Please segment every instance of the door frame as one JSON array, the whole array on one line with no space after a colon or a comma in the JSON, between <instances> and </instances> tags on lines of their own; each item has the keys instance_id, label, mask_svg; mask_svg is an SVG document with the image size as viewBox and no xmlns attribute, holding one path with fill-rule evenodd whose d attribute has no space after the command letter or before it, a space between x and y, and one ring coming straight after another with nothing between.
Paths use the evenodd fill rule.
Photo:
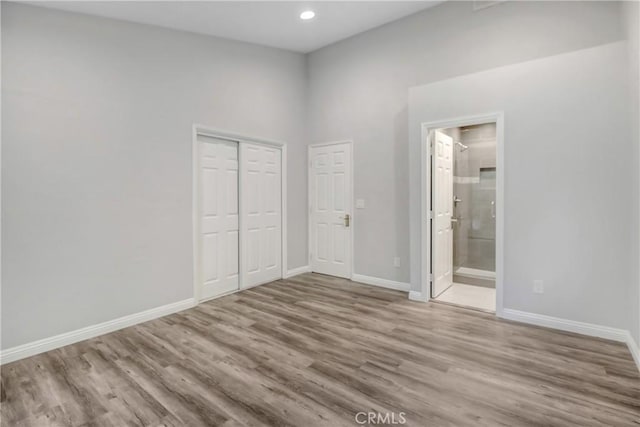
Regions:
<instances>
[{"instance_id":1,"label":"door frame","mask_svg":"<svg viewBox=\"0 0 640 427\"><path fill-rule=\"evenodd\" d=\"M350 208L351 212L350 237L351 241L350 247L351 254L351 261L349 264L349 270L348 279L352 279L354 274L355 256L355 235L354 231L355 205L354 182L355 173L354 166L354 143L352 139L341 140L311 144L307 146L307 167L308 171L307 175L308 211L308 261L309 271L312 271L312 258L311 256L313 243L312 236L312 195L311 191L312 171L312 165L311 152L313 148L343 144L349 144L351 147L351 160L349 166L351 170L351 178L348 183L350 190L350 199L347 204Z\"/></svg>"},{"instance_id":2,"label":"door frame","mask_svg":"<svg viewBox=\"0 0 640 427\"><path fill-rule=\"evenodd\" d=\"M201 299L200 255L199 238L199 185L200 179L199 166L198 135L206 136L238 143L238 163L240 169L240 144L247 143L262 145L277 149L281 151L281 267L281 279L286 275L287 267L287 143L252 137L214 128L209 126L193 123L192 128L192 161L191 165L192 173L192 247L193 269L193 297L196 305L205 301ZM239 289L208 299L213 299L246 289L244 276L242 268L243 238L239 232L238 249L239 257L238 261L239 269ZM239 170L238 177L238 213L242 212L242 199L240 195L242 188L242 175ZM239 230L241 229L242 217L239 213Z\"/></svg>"},{"instance_id":3,"label":"door frame","mask_svg":"<svg viewBox=\"0 0 640 427\"><path fill-rule=\"evenodd\" d=\"M421 262L421 300L426 301L431 300L432 283L430 279L432 258L431 247L431 222L430 213L432 209L431 184L432 177L431 148L432 130L490 123L496 123L496 261L496 316L503 317L504 263L504 227L505 221L504 210L504 113L499 111L490 113L467 116L431 122L422 122L421 128L421 222L420 220L422 257Z\"/></svg>"}]
</instances>

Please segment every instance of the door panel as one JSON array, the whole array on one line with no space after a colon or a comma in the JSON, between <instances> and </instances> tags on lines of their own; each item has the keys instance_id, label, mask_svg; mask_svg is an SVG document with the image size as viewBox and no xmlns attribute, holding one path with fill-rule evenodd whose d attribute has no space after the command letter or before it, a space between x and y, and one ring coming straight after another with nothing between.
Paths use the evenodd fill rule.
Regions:
<instances>
[{"instance_id":1,"label":"door panel","mask_svg":"<svg viewBox=\"0 0 640 427\"><path fill-rule=\"evenodd\" d=\"M198 135L199 183L199 257L199 278L202 291L200 299L208 299L238 289L239 278L238 259L238 145L234 142Z\"/></svg>"},{"instance_id":2,"label":"door panel","mask_svg":"<svg viewBox=\"0 0 640 427\"><path fill-rule=\"evenodd\" d=\"M248 287L282 278L282 215L281 208L282 204L281 185L281 150L270 147L242 142L240 147L242 186L242 225L241 236L246 236L242 241L241 247L243 264L244 280L243 287Z\"/></svg>"},{"instance_id":3,"label":"door panel","mask_svg":"<svg viewBox=\"0 0 640 427\"><path fill-rule=\"evenodd\" d=\"M202 235L202 245L203 261L203 271L202 278L206 284L218 280L218 259L217 255L218 251L218 233L208 233Z\"/></svg>"},{"instance_id":4,"label":"door panel","mask_svg":"<svg viewBox=\"0 0 640 427\"><path fill-rule=\"evenodd\" d=\"M351 229L345 223L345 215L351 214L350 210L352 197L351 190L351 164L352 148L350 143L343 143L333 145L310 147L310 195L311 205L310 209L311 251L311 269L315 272L346 278L351 278L352 252Z\"/></svg>"},{"instance_id":5,"label":"door panel","mask_svg":"<svg viewBox=\"0 0 640 427\"><path fill-rule=\"evenodd\" d=\"M452 285L453 255L453 231L452 227L453 203L453 142L452 138L437 130L434 135L433 158L433 202L432 243L433 253L432 261L433 277L432 297L436 297Z\"/></svg>"}]
</instances>

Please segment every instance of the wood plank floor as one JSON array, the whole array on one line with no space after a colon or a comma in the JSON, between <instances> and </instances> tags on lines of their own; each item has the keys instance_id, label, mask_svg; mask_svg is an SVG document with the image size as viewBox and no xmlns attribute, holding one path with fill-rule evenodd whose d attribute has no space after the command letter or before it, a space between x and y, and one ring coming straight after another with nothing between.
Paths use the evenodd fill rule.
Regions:
<instances>
[{"instance_id":1,"label":"wood plank floor","mask_svg":"<svg viewBox=\"0 0 640 427\"><path fill-rule=\"evenodd\" d=\"M396 423L402 414L407 425L426 426L640 425L640 377L626 345L499 320L491 315L435 303L424 304L407 301L406 294L319 275L305 274L211 301L183 312L2 366L1 426L77 426L81 425L132 426L357 426L355 415L359 412L394 413Z\"/></svg>"}]
</instances>

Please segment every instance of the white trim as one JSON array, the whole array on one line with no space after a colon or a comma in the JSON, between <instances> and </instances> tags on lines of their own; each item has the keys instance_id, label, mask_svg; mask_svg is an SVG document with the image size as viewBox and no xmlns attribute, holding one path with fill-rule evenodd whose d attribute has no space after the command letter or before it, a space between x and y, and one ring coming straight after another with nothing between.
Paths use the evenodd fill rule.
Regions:
<instances>
[{"instance_id":1,"label":"white trim","mask_svg":"<svg viewBox=\"0 0 640 427\"><path fill-rule=\"evenodd\" d=\"M410 284L408 283L395 281L374 277L357 274L353 274L351 279L352 281L375 286L407 292L411 291L410 290Z\"/></svg>"},{"instance_id":2,"label":"white trim","mask_svg":"<svg viewBox=\"0 0 640 427\"><path fill-rule=\"evenodd\" d=\"M287 205L288 201L287 194L287 184L288 176L287 171L288 153L286 144L282 144L280 147L281 153L281 226L281 270L283 279L288 269L288 232L287 223L288 219L287 214Z\"/></svg>"},{"instance_id":3,"label":"white trim","mask_svg":"<svg viewBox=\"0 0 640 427\"><path fill-rule=\"evenodd\" d=\"M199 180L198 159L198 145L197 136L201 135L231 141L238 143L238 159L240 165L240 144L247 143L263 145L276 148L281 151L281 262L282 279L286 276L287 268L288 240L287 221L287 147L286 143L238 134L195 123L192 126L192 228L193 290L194 300L202 302L213 298L201 299L201 290L199 273L200 269L199 262L199 247L198 243L199 231L198 204L199 197L198 190ZM239 238L239 290L248 288L244 286L245 278L242 269L242 255L243 247L242 238ZM239 212L242 212L242 197L238 194ZM238 190L240 193L242 186L239 181ZM238 223L241 230L241 216ZM229 295L226 293L218 296Z\"/></svg>"},{"instance_id":4,"label":"white trim","mask_svg":"<svg viewBox=\"0 0 640 427\"><path fill-rule=\"evenodd\" d=\"M199 228L200 219L198 214L199 210L199 196L198 192L199 184L199 162L198 137L198 126L192 125L192 162L191 166L192 170L192 249L193 297L196 302L201 299L201 284L199 261L199 244L200 226Z\"/></svg>"},{"instance_id":5,"label":"white trim","mask_svg":"<svg viewBox=\"0 0 640 427\"><path fill-rule=\"evenodd\" d=\"M201 135L238 142L246 142L280 148L287 145L285 143L252 136L243 135L228 131L214 128L209 126L194 123L193 125L194 131Z\"/></svg>"},{"instance_id":6,"label":"white trim","mask_svg":"<svg viewBox=\"0 0 640 427\"><path fill-rule=\"evenodd\" d=\"M595 337L626 343L633 359L640 372L640 349L628 330L613 328L605 326L576 321L506 308L503 309L502 318L523 323L555 329Z\"/></svg>"},{"instance_id":7,"label":"white trim","mask_svg":"<svg viewBox=\"0 0 640 427\"><path fill-rule=\"evenodd\" d=\"M285 275L284 276L285 279L293 277L302 274L311 272L311 269L309 265L305 265L305 266L298 267L287 271Z\"/></svg>"},{"instance_id":8,"label":"white trim","mask_svg":"<svg viewBox=\"0 0 640 427\"><path fill-rule=\"evenodd\" d=\"M594 324L549 316L528 312L505 308L503 309L502 318L523 323L555 329L595 337L621 342L626 344L639 371L640 371L640 349L628 330L620 329Z\"/></svg>"},{"instance_id":9,"label":"white trim","mask_svg":"<svg viewBox=\"0 0 640 427\"><path fill-rule=\"evenodd\" d=\"M640 372L640 348L633 338L630 332L627 331L627 340L626 342L629 349L638 369Z\"/></svg>"},{"instance_id":10,"label":"white trim","mask_svg":"<svg viewBox=\"0 0 640 427\"><path fill-rule=\"evenodd\" d=\"M461 276L478 279L495 280L496 276L495 272L491 271L477 269L466 267L460 267L453 271L454 276L455 275Z\"/></svg>"},{"instance_id":11,"label":"white trim","mask_svg":"<svg viewBox=\"0 0 640 427\"><path fill-rule=\"evenodd\" d=\"M351 214L350 234L351 242L350 246L351 256L350 270L347 279L353 279L355 268L355 235L354 231L355 209L355 187L354 183L355 175L355 145L353 139L344 139L335 141L311 144L307 146L307 181L308 204L307 208L308 230L308 262L312 272L312 247L313 243L312 236L312 223L311 219L313 196L311 190L312 173L311 162L311 152L312 148L342 144L351 144L351 157L350 166L351 170L350 189L351 198L350 202Z\"/></svg>"},{"instance_id":12,"label":"white trim","mask_svg":"<svg viewBox=\"0 0 640 427\"><path fill-rule=\"evenodd\" d=\"M431 254L429 217L431 197L427 197L427 190L431 188L431 165L429 161L430 149L430 131L441 128L448 128L496 122L496 243L496 313L497 317L503 317L504 262L504 169L504 112L494 112L488 114L469 116L433 122L422 123L421 130L421 215L420 219L421 239L421 293L424 301L428 301L431 294L431 284L429 278L431 267Z\"/></svg>"},{"instance_id":13,"label":"white trim","mask_svg":"<svg viewBox=\"0 0 640 427\"><path fill-rule=\"evenodd\" d=\"M546 327L579 334L607 339L620 342L628 342L629 331L588 323L570 320L544 315L505 308L503 312L502 318L529 324Z\"/></svg>"},{"instance_id":14,"label":"white trim","mask_svg":"<svg viewBox=\"0 0 640 427\"><path fill-rule=\"evenodd\" d=\"M308 144L307 149L307 157L306 161L307 175L307 239L307 261L310 269L312 264L312 221L311 223L312 215L312 201L311 187L312 177L312 167L311 152L312 146Z\"/></svg>"},{"instance_id":15,"label":"white trim","mask_svg":"<svg viewBox=\"0 0 640 427\"><path fill-rule=\"evenodd\" d=\"M4 350L0 352L0 364L4 364L52 350L81 341L92 338L164 316L188 309L196 305L194 298L189 298L184 300L154 308L101 323L25 344Z\"/></svg>"},{"instance_id":16,"label":"white trim","mask_svg":"<svg viewBox=\"0 0 640 427\"><path fill-rule=\"evenodd\" d=\"M411 290L409 293L409 294L408 298L413 301L425 302L429 299L427 297L423 296L421 292Z\"/></svg>"},{"instance_id":17,"label":"white trim","mask_svg":"<svg viewBox=\"0 0 640 427\"><path fill-rule=\"evenodd\" d=\"M353 144L353 140L351 139L346 139L342 140L338 140L334 141L317 143L309 144L308 147L321 147L326 146L337 145L346 143L350 143Z\"/></svg>"}]
</instances>

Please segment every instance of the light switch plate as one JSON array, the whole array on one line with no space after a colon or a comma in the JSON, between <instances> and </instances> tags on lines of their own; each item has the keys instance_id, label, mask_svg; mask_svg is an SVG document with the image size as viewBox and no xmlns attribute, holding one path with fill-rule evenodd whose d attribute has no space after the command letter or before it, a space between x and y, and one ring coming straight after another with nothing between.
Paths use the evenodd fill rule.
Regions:
<instances>
[{"instance_id":1,"label":"light switch plate","mask_svg":"<svg viewBox=\"0 0 640 427\"><path fill-rule=\"evenodd\" d=\"M359 209L364 209L365 207L365 200L363 199L356 199L356 208Z\"/></svg>"}]
</instances>

